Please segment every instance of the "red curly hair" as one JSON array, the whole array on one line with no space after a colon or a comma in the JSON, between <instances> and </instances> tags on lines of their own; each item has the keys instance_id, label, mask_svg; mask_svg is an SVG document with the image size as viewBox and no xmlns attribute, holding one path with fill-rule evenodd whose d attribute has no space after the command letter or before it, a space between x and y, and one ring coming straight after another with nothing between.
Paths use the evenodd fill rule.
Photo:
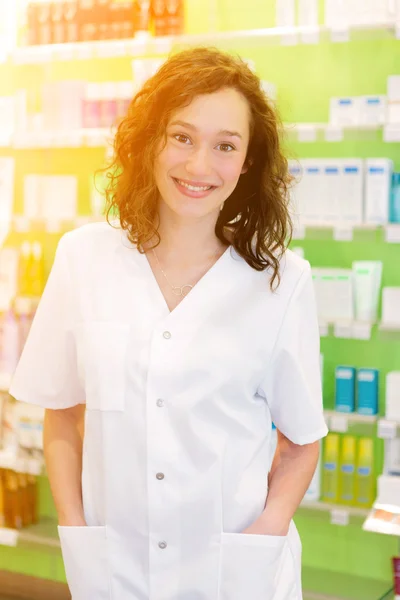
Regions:
<instances>
[{"instance_id":1,"label":"red curly hair","mask_svg":"<svg viewBox=\"0 0 400 600\"><path fill-rule=\"evenodd\" d=\"M283 127L271 102L266 96L257 77L242 59L212 48L195 48L180 52L170 57L133 98L127 114L118 127L114 142L114 157L108 173L109 180L106 189L107 220L111 214L118 213L122 229L126 230L130 241L142 252L144 245L156 237L160 241L156 225L157 219L158 192L154 177L154 163L161 141L166 142L166 127L175 109L186 106L198 95L216 92L224 88L232 88L238 91L247 99L250 109L250 138L246 162L249 170L241 175L236 188L226 201L216 223L216 235L224 244L231 244L250 266L259 271L271 268L271 289L276 279L279 285L279 261L292 235L292 225L289 213L289 185L291 180L286 159L281 146Z\"/></svg>"}]
</instances>

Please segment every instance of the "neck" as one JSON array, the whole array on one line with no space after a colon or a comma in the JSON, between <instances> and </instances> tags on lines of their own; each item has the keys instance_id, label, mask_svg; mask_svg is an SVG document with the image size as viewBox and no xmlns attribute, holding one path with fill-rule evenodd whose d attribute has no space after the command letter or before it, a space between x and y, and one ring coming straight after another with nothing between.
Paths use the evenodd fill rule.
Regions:
<instances>
[{"instance_id":1,"label":"neck","mask_svg":"<svg viewBox=\"0 0 400 600\"><path fill-rule=\"evenodd\" d=\"M215 233L215 226L218 215L212 214L200 219L184 219L166 210L160 210L160 223L158 229L161 240L156 252L161 255L164 261L174 261L174 263L184 266L200 263L216 253L220 254L227 248L217 237Z\"/></svg>"}]
</instances>

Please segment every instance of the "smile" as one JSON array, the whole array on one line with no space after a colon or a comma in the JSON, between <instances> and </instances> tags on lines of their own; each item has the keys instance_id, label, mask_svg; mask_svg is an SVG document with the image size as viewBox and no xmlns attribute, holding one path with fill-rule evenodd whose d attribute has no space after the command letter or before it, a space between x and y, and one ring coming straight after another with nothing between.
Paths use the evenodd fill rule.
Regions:
<instances>
[{"instance_id":1,"label":"smile","mask_svg":"<svg viewBox=\"0 0 400 600\"><path fill-rule=\"evenodd\" d=\"M210 185L200 185L190 184L182 180L175 178L173 178L179 185L193 192L203 192L208 191L215 187L216 186Z\"/></svg>"}]
</instances>

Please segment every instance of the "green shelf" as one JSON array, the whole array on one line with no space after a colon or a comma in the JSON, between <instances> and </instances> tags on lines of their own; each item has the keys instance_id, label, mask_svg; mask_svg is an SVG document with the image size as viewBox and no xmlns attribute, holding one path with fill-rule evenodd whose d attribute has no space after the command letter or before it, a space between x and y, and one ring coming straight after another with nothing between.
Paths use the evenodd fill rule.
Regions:
<instances>
[{"instance_id":1,"label":"green shelf","mask_svg":"<svg viewBox=\"0 0 400 600\"><path fill-rule=\"evenodd\" d=\"M321 570L308 567L303 567L303 576L304 600L320 600L324 599L349 600L392 600L391 595L393 589L390 582L359 577L327 570Z\"/></svg>"}]
</instances>

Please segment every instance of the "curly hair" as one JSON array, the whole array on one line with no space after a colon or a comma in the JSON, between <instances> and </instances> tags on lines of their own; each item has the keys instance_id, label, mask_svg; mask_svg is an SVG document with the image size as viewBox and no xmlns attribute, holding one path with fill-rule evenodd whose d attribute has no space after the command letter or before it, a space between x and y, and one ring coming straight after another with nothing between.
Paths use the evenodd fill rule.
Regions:
<instances>
[{"instance_id":1,"label":"curly hair","mask_svg":"<svg viewBox=\"0 0 400 600\"><path fill-rule=\"evenodd\" d=\"M236 188L225 202L217 220L215 234L223 243L232 245L239 255L254 269L262 271L268 268L272 270L271 289L280 282L279 263L292 234L292 224L289 212L289 186L291 179L282 147L283 128L276 110L264 92L259 79L242 59L212 48L201 47L182 51L172 55L135 95L131 102L126 116L119 124L114 141L114 157L110 166L106 188L107 220L111 214L119 214L120 225L127 233L129 239L142 253L144 245L156 237L156 247L161 240L156 227L158 194L153 172L155 159L161 141L166 142L166 128L171 116L176 109L189 105L194 97L215 92L225 88L234 88L246 98L250 108L250 138L246 162L249 169L241 175Z\"/></svg>"}]
</instances>

